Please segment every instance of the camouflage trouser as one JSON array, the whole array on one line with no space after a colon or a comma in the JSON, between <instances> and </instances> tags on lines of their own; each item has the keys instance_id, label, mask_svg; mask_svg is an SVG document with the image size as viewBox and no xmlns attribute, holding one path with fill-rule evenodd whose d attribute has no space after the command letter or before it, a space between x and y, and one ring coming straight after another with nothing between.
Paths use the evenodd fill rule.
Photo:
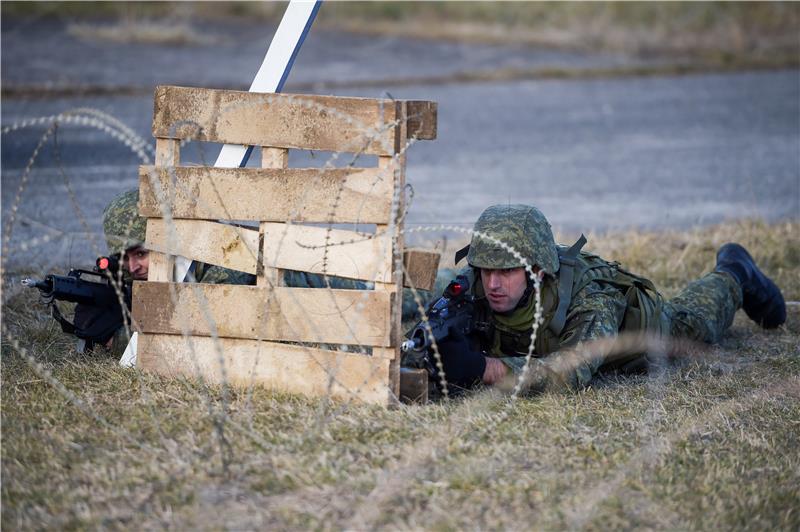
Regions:
<instances>
[{"instance_id":1,"label":"camouflage trouser","mask_svg":"<svg viewBox=\"0 0 800 532\"><path fill-rule=\"evenodd\" d=\"M712 272L690 284L675 297L665 303L663 311L665 316L669 321L671 336L712 343L717 343L733 322L734 315L742 304L742 292L738 283L731 275L721 272Z\"/></svg>"},{"instance_id":2,"label":"camouflage trouser","mask_svg":"<svg viewBox=\"0 0 800 532\"><path fill-rule=\"evenodd\" d=\"M663 304L661 316L661 331L668 332L672 338L681 338L715 344L721 340L726 330L731 326L735 313L742 305L742 291L737 281L729 273L713 272L691 283L676 296ZM615 370L624 373L645 371L653 361L646 353L640 353L625 357L623 352L622 356L616 355L605 360L600 370ZM588 382L586 374L582 383Z\"/></svg>"}]
</instances>

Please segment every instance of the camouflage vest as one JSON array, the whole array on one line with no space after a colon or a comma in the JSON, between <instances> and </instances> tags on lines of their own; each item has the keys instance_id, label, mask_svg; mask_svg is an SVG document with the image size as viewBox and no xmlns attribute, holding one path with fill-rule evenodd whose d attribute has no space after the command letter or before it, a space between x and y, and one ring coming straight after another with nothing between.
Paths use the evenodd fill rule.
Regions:
<instances>
[{"instance_id":1,"label":"camouflage vest","mask_svg":"<svg viewBox=\"0 0 800 532\"><path fill-rule=\"evenodd\" d=\"M666 335L662 311L663 299L651 281L622 269L617 262L609 262L595 255L580 251L586 239L582 236L570 249L559 245L559 266L558 277L545 276L541 290L541 301L543 312L543 320L537 332L534 349L534 356L543 356L558 350L566 340L562 340L561 336L572 299L591 282L614 286L626 295L627 304L620 330L636 331L647 330ZM523 356L527 354L532 330L533 317L520 325L513 327L505 326L497 320L485 297L478 272L473 272L472 290L475 297L476 309L473 327L480 341L481 347L489 356ZM531 308L536 302L532 293L525 307L517 309L513 313L532 315Z\"/></svg>"}]
</instances>

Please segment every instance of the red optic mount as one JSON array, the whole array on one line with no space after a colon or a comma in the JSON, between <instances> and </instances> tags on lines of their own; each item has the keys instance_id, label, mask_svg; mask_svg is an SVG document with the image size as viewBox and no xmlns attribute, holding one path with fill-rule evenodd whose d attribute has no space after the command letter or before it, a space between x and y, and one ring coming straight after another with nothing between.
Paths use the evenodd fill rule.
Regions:
<instances>
[{"instance_id":1,"label":"red optic mount","mask_svg":"<svg viewBox=\"0 0 800 532\"><path fill-rule=\"evenodd\" d=\"M111 256L101 256L96 259L95 271L99 273L106 273L107 275L116 276L119 270L120 261L117 255L113 255Z\"/></svg>"},{"instance_id":2,"label":"red optic mount","mask_svg":"<svg viewBox=\"0 0 800 532\"><path fill-rule=\"evenodd\" d=\"M464 290L464 286L460 283L453 281L448 286L446 292L449 297L456 297L462 294Z\"/></svg>"}]
</instances>

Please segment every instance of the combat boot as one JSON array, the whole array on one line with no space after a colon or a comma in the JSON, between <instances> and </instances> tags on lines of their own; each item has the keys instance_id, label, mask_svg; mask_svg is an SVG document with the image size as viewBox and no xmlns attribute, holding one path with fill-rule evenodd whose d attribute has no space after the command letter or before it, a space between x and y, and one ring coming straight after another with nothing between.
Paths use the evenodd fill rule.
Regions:
<instances>
[{"instance_id":1,"label":"combat boot","mask_svg":"<svg viewBox=\"0 0 800 532\"><path fill-rule=\"evenodd\" d=\"M751 256L744 247L735 243L729 243L724 245L718 250L715 271L726 272L732 275L739 283L742 289L743 297L743 307L748 317L763 327L768 329L778 327L786 321L786 307L784 299L777 285L759 270Z\"/></svg>"}]
</instances>

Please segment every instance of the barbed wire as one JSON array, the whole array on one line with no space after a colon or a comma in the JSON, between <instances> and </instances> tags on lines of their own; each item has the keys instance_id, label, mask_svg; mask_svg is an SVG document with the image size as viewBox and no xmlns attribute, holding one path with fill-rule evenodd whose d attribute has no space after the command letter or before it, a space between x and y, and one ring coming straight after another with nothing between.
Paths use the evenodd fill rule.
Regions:
<instances>
[{"instance_id":1,"label":"barbed wire","mask_svg":"<svg viewBox=\"0 0 800 532\"><path fill-rule=\"evenodd\" d=\"M152 187L156 190L159 204L168 227L168 240L173 240L173 250L177 239L177 236L174 230L174 226L171 222L171 212L165 200L166 198L161 190L160 182L152 178L152 174L148 174L151 176L150 182ZM203 301L201 295L201 307L204 313L204 318L210 327L216 349L218 360L222 374L224 386L227 386L227 381L225 365L219 340L217 334L216 327L211 317L207 312L207 303ZM188 129L189 133L186 138L181 140L181 147L200 136L202 132L202 128L197 124L190 123L186 121L179 122L181 123L171 125L170 128L173 132L180 130L185 133ZM173 304L177 306L177 297L174 286L170 284L170 296L173 300ZM269 300L273 291L269 291L263 308L268 308ZM329 390L335 379L334 373L329 371L330 378L329 385ZM222 440L224 420L220 426L220 438ZM372 375L368 375L363 383L366 384ZM188 332L188 327L182 331L185 336ZM196 286L195 289L196 296L200 295ZM194 351L190 346L192 353L192 358L195 358ZM326 167L333 163L330 161L326 163ZM170 182L177 182L173 173L173 180ZM223 400L223 405L222 412L226 411ZM350 329L351 335L355 336L354 331ZM332 297L334 304L336 304L336 299ZM267 312L262 313L266 319ZM333 155L338 158L338 152ZM316 362L316 357L311 356ZM369 142L369 136L368 139L365 148ZM337 308L342 315L341 309ZM195 367L199 370L196 362ZM353 338L357 343L357 338ZM358 396L357 392L353 395ZM368 293L363 296L367 297ZM357 159L353 158L353 162ZM346 323L349 328L349 323ZM298 202L298 209L300 205ZM408 143L405 148L409 145Z\"/></svg>"},{"instance_id":2,"label":"barbed wire","mask_svg":"<svg viewBox=\"0 0 800 532\"><path fill-rule=\"evenodd\" d=\"M393 188L391 208L391 223L383 230L364 236L363 240L379 239L390 244L393 253L393 276L409 282L413 298L422 317L422 324L431 332L425 307L417 289L411 282L403 263L403 258L398 246L390 243L408 234L428 232L453 232L465 234L472 238L486 239L496 244L523 263L527 276L534 286L535 307L528 350L523 368L517 376L510 394L492 402L486 407L492 411L492 422L481 429L470 427L477 433L487 434L509 419L514 405L525 392L525 386L533 365L534 344L542 321L541 292L540 279L527 260L514 247L491 236L455 225L444 224L407 228L401 226L413 200L413 188L409 198L405 199L407 188L403 186ZM229 381L221 338L214 318L210 311L212 303L204 298L201 285L193 284L190 288L200 303L201 318L209 329L222 375L223 392L219 403L212 397L208 383L199 387L205 406L214 425L224 472L228 474L228 469L234 458L226 427L230 428L250 439L267 453L277 447L267 441L254 429L241 426L229 414L229 400L227 388ZM131 130L109 118L83 111L91 117L77 117L63 114L19 123L2 129L4 134L26 127L51 124L40 140L23 172L20 184L12 205L12 215L7 225L3 246L3 257L8 257L10 237L28 177L36 159L48 138L52 135L57 147L56 135L61 122L78 125L87 125L98 128L119 140L119 137L128 139L127 146L141 157L141 153L154 152L147 144L138 144ZM10 339L13 347L23 358L30 367L71 404L75 405L80 411L125 441L136 443L136 438L99 415L90 405L74 392L63 386L53 374L24 349L18 338L10 335L8 328L3 325L3 336ZM328 213L329 222L324 245L306 246L297 241L298 246L310 249L324 249L323 271L327 289L319 292L329 293L341 317L345 312L339 306L327 277L327 259L329 249L362 241L360 236L348 242L333 242L330 235L345 180L343 180ZM151 174L150 183L154 190L168 230L168 243L171 248L177 245L177 234L170 206L171 190L164 190L159 179ZM319 417L319 423L324 423L351 405L371 379L372 373L366 377L359 387L351 390L336 378L337 366L330 371L326 397L331 397L335 384L349 393L349 397L329 413L326 419ZM189 315L177 312L180 323L181 335L189 345L190 359L194 365L195 375L203 376L197 353L193 346L192 324L188 323ZM663 395L667 375L664 365L653 365L657 370L647 382L649 393L659 401ZM619 487L618 481L610 484L600 484L590 498L589 510L597 509L600 501ZM432 352L444 397L448 397L447 381L439 348L434 339ZM645 413L642 426L645 434L654 433L653 428L661 417L659 406L654 404L652 410ZM21 243L19 249L24 250L29 248L47 244L64 233L54 228L54 236L45 235ZM439 442L444 445L459 432L439 425L430 428L431 433L439 436ZM651 339L644 341L660 362L666 361L666 349L663 343ZM76 201L67 175L62 173L71 201L85 228L89 229ZM592 345L577 354L571 363L577 365L599 347ZM268 278L264 310L268 308L269 299L277 287ZM179 302L178 295L174 285L170 284L170 296L176 309ZM395 158L401 157L417 139L408 139ZM376 486L376 490L390 485L393 470L389 466L386 481ZM175 168L171 168L169 185L181 186L175 174ZM312 349L307 346L301 346L321 368L326 366L314 357ZM589 517L573 518L573 524L579 527L588 522ZM258 329L259 334L266 329L267 311L263 315L264 321ZM359 344L356 332L350 327L350 333L355 344ZM180 139L181 148L196 139ZM221 204L225 207L220 191L215 189ZM247 248L258 261L258 251ZM367 299L370 291L364 290L360 297ZM368 513L361 522L369 523L371 519ZM330 159L317 175L322 176ZM250 384L255 385L256 372L252 371L253 378ZM655 445L656 438L655 434L650 441L650 446ZM347 166L352 167L357 159L355 156ZM397 488L387 489L387 493L395 493ZM288 327L296 334L292 323ZM153 418L157 421L158 415L154 411ZM256 342L261 343L263 339L259 336ZM387 127L397 127L395 122ZM297 203L297 209L302 205L302 201ZM250 386L248 393L252 392L254 386ZM245 231L237 226L236 231ZM580 515L592 516L589 512ZM60 166L60 153L57 157ZM256 356L254 364L259 363ZM401 287L406 283L400 282Z\"/></svg>"},{"instance_id":3,"label":"barbed wire","mask_svg":"<svg viewBox=\"0 0 800 532\"><path fill-rule=\"evenodd\" d=\"M22 127L27 127L45 122L49 118L54 118L52 117L44 117L46 118L35 120L27 121L5 128L5 132L13 131ZM171 238L174 239L175 235L174 230L171 230L175 227L170 223L170 212L164 212L164 214L167 224L170 229L169 233ZM395 191L392 202L393 206L392 208L395 215L392 219L397 219L396 215L398 200L398 191ZM91 121L78 117L75 118L71 117L67 117L69 121L73 121L79 124L89 124ZM223 372L223 382L227 382L227 378L224 377L224 363L221 357L221 352L219 352L220 360L220 365ZM403 148L401 154L416 140L412 138ZM213 323L209 323L212 328L212 335L216 340L216 332ZM181 142L181 147L192 140L193 139L183 139ZM61 118L65 117L67 113L63 113L60 115L54 115L54 117ZM402 256L398 255L398 262L402 267ZM127 143L130 146L137 146L136 141ZM162 198L159 202L160 205L164 206L166 202ZM64 175L62 170L62 174L66 181L69 189L69 184L65 174ZM394 127L398 124L396 120L395 123L389 125L388 127ZM369 145L370 139L368 138L364 146ZM357 158L357 155L350 164L351 167ZM330 166L333 161L329 161L325 166ZM158 186L157 184L152 182L151 179L151 185ZM19 200L15 201L15 205L19 205ZM207 308L207 305L201 305L202 308ZM395 155L395 163L396 161L399 155ZM331 213L335 212L335 206L331 212ZM209 316L205 316L208 322ZM400 272L402 268L396 269ZM188 331L186 329L184 333L185 335ZM223 412L226 410L223 406ZM334 155L338 157L338 153ZM14 223L12 219L10 223ZM329 283L327 287L331 287ZM369 381L369 377L365 380ZM124 128L119 128L124 131ZM174 292L172 295L174 298Z\"/></svg>"}]
</instances>

